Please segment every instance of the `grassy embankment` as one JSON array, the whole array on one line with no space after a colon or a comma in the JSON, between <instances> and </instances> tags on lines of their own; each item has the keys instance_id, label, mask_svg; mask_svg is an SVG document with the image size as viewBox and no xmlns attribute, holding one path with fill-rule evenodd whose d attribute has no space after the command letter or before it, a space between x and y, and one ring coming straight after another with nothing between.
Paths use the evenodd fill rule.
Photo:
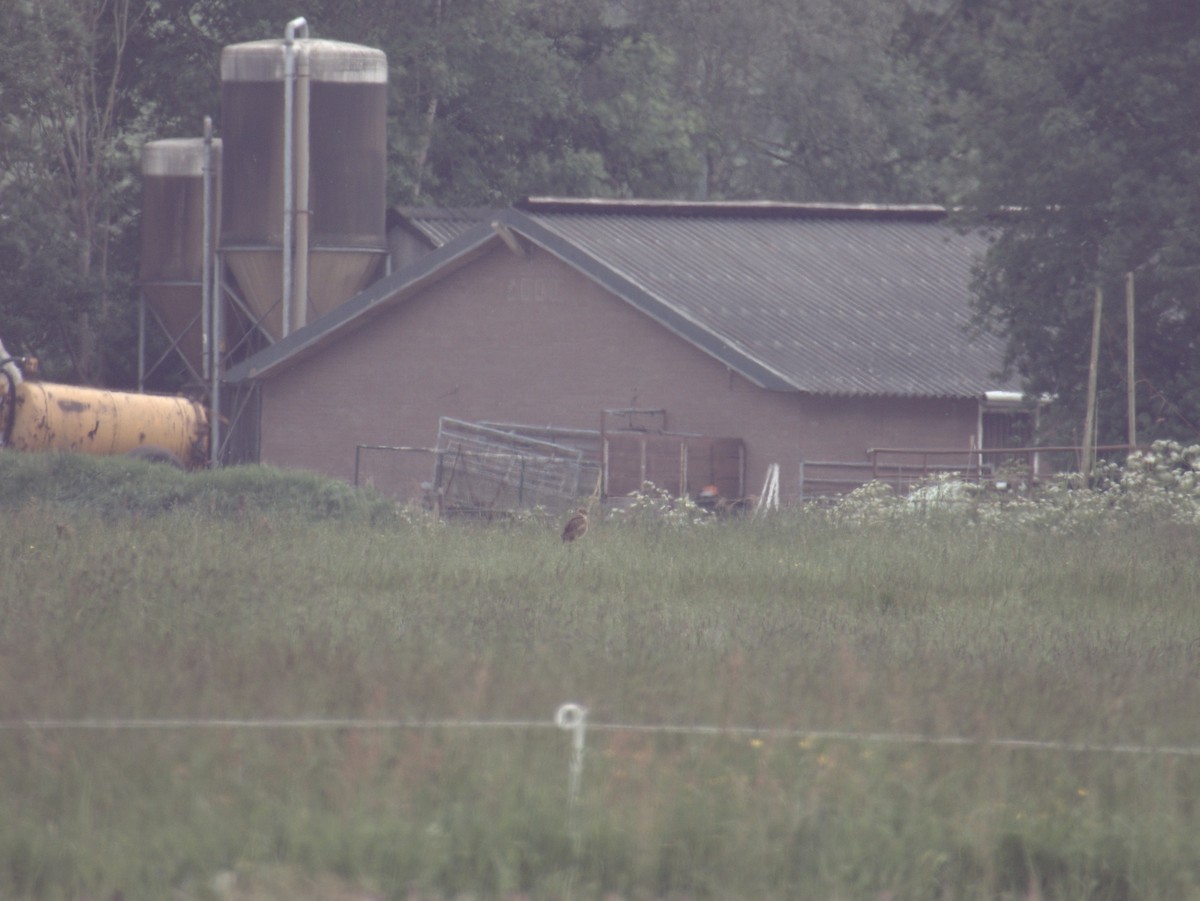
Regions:
<instances>
[{"instance_id":1,"label":"grassy embankment","mask_svg":"<svg viewBox=\"0 0 1200 901\"><path fill-rule=\"evenodd\" d=\"M364 897L361 887L387 897L762 898L1164 898L1200 897L1200 759L1189 755L1015 748L986 741L1012 738L1109 746L1200 746L1200 527L1128 514L1052 530L1038 525L983 526L967 513L842 520L788 512L769 521L677 527L647 516L631 523L597 522L579 545L562 546L553 521L482 525L430 523L339 485L255 469L187 475L134 462L0 454L0 720L0 896L15 899L270 898L312 887L313 897ZM19 720L110 718L334 718L537 721L546 727L28 729ZM590 722L573 843L566 800L571 738L548 724L562 701L586 704ZM610 724L689 724L782 730L774 733L686 734L606 728ZM968 737L964 745L810 736L826 731Z\"/></svg>"}]
</instances>

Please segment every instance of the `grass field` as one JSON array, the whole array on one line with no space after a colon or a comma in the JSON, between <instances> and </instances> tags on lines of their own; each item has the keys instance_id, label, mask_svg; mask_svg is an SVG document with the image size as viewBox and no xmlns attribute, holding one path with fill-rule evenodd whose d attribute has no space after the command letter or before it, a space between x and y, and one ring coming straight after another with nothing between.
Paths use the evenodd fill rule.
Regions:
<instances>
[{"instance_id":1,"label":"grass field","mask_svg":"<svg viewBox=\"0 0 1200 901\"><path fill-rule=\"evenodd\" d=\"M925 510L864 498L832 513L790 510L763 521L704 522L643 509L609 522L597 512L584 540L563 546L556 520L533 516L501 524L439 523L337 484L253 467L190 475L131 461L0 453L0 897L18 899L134 899L413 898L1186 899L1200 896L1200 528L1172 482L1170 499L1141 504L1131 476L1124 494L1080 492L1044 502ZM570 805L571 736L551 724L557 706L569 701L587 706L589 726L578 799ZM293 721L324 718L371 721L339 727Z\"/></svg>"}]
</instances>

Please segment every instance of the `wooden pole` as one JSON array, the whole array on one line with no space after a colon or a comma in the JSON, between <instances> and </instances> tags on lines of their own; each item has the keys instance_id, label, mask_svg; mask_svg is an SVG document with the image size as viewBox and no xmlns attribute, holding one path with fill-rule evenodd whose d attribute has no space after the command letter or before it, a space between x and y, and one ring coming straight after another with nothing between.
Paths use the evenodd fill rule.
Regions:
<instances>
[{"instance_id":1,"label":"wooden pole","mask_svg":"<svg viewBox=\"0 0 1200 901\"><path fill-rule=\"evenodd\" d=\"M1134 308L1134 275L1130 271L1126 276L1126 294L1127 346L1126 362L1128 443L1132 452L1137 443L1136 414L1135 337Z\"/></svg>"},{"instance_id":2,"label":"wooden pole","mask_svg":"<svg viewBox=\"0 0 1200 901\"><path fill-rule=\"evenodd\" d=\"M1093 317L1091 347L1088 376L1086 411L1083 439L1081 469L1086 483L1090 481L1093 459L1093 434L1096 418L1095 414L1100 330L1103 300L1102 287L1096 287Z\"/></svg>"}]
</instances>

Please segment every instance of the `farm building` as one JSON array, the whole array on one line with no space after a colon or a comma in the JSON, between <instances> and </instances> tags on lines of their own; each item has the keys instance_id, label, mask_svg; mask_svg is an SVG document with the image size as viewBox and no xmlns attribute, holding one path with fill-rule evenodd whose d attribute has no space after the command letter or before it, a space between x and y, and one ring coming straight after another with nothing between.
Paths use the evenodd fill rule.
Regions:
<instances>
[{"instance_id":1,"label":"farm building","mask_svg":"<svg viewBox=\"0 0 1200 901\"><path fill-rule=\"evenodd\" d=\"M997 338L969 333L971 264L985 248L984 237L954 230L940 207L533 199L494 213L391 213L392 272L348 301L228 370L226 384L237 396L239 445L263 463L302 468L373 485L407 499L456 484L468 503L486 507L593 494L622 496L646 479L675 493L694 493L713 483L727 496L758 493L777 464L779 493L785 503L818 493L822 482L865 481L881 449L940 449L960 456L937 461L971 466L985 462L970 450L1004 446L1024 415L1014 384L999 377L1004 349ZM492 460L491 470L466 467L468 453Z\"/></svg>"}]
</instances>

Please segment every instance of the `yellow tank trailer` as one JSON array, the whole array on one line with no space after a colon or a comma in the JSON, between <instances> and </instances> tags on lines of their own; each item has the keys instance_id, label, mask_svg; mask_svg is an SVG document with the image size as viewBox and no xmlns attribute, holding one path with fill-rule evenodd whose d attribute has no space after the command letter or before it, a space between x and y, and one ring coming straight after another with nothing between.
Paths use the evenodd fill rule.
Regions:
<instances>
[{"instance_id":1,"label":"yellow tank trailer","mask_svg":"<svg viewBox=\"0 0 1200 901\"><path fill-rule=\"evenodd\" d=\"M97 455L118 455L149 448L166 450L189 468L202 464L207 460L208 428L206 410L197 402L181 397L115 392L99 389L23 380L6 386L10 389L4 393L4 445L17 450L78 452Z\"/></svg>"}]
</instances>

